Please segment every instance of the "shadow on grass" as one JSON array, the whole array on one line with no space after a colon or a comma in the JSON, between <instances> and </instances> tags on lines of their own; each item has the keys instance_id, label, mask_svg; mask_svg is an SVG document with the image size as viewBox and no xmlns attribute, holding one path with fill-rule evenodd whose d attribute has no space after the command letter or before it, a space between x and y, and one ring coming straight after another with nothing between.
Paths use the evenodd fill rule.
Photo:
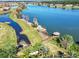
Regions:
<instances>
[{"instance_id":1,"label":"shadow on grass","mask_svg":"<svg viewBox=\"0 0 79 59\"><path fill-rule=\"evenodd\" d=\"M19 38L17 40L17 44L18 44L23 41L27 44L25 45L30 45L31 43L27 36L23 34L20 34Z\"/></svg>"}]
</instances>

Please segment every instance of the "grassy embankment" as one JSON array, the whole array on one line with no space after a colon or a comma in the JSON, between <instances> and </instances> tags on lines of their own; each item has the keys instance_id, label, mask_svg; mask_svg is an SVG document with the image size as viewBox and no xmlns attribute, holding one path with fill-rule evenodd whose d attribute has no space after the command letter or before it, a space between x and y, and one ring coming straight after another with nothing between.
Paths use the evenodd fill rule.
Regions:
<instances>
[{"instance_id":1,"label":"grassy embankment","mask_svg":"<svg viewBox=\"0 0 79 59\"><path fill-rule=\"evenodd\" d=\"M4 14L3 13L2 9L1 11L0 9L0 15Z\"/></svg>"},{"instance_id":2,"label":"grassy embankment","mask_svg":"<svg viewBox=\"0 0 79 59\"><path fill-rule=\"evenodd\" d=\"M28 36L29 40L30 40L32 45L36 44L37 43L41 43L41 39L42 39L39 34L38 34L36 30L34 30L34 28L28 25L27 25L25 21L22 20L24 19L18 19L15 17L14 17L12 13L8 16L12 19L12 20L19 24L23 31L20 33L25 35Z\"/></svg>"},{"instance_id":3,"label":"grassy embankment","mask_svg":"<svg viewBox=\"0 0 79 59\"><path fill-rule=\"evenodd\" d=\"M13 28L5 23L1 23L0 21L0 49L8 49L6 50L13 48L11 47L16 47L17 43L16 39L17 41L17 39L15 31Z\"/></svg>"},{"instance_id":4,"label":"grassy embankment","mask_svg":"<svg viewBox=\"0 0 79 59\"><path fill-rule=\"evenodd\" d=\"M14 17L12 13L8 16L12 19L12 20L19 24L23 30L21 33L22 34L23 34L27 35L33 46L34 45L37 43L41 43L47 47L48 47L52 54L55 54L59 51L66 52L66 50L55 45L50 43L48 39L48 41L43 41L42 43L42 38L41 37L37 31L36 29L35 29L31 26L27 25L25 21L22 20L24 19L18 19L15 17ZM66 53L66 55L67 55L67 54Z\"/></svg>"},{"instance_id":5,"label":"grassy embankment","mask_svg":"<svg viewBox=\"0 0 79 59\"><path fill-rule=\"evenodd\" d=\"M16 33L14 29L12 27L5 23L0 22L0 58L9 58L16 57L16 52L17 38Z\"/></svg>"}]
</instances>

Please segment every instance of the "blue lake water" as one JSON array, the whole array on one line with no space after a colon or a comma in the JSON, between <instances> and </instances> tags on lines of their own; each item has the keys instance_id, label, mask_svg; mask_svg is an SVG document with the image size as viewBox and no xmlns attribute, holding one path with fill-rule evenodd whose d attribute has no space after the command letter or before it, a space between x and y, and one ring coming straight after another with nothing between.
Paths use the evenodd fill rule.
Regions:
<instances>
[{"instance_id":1,"label":"blue lake water","mask_svg":"<svg viewBox=\"0 0 79 59\"><path fill-rule=\"evenodd\" d=\"M26 42L27 44L31 44L27 36L25 35L20 34L21 31L22 33L22 28L15 22L10 19L8 15L9 14L4 14L6 15L0 15L0 22L4 22L2 23L6 22L10 22L10 24L7 24L13 27L15 29L16 33L18 40L17 38L18 42L22 40Z\"/></svg>"},{"instance_id":2,"label":"blue lake water","mask_svg":"<svg viewBox=\"0 0 79 59\"><path fill-rule=\"evenodd\" d=\"M79 40L79 10L67 10L56 8L50 8L43 6L28 6L27 9L23 10L22 13L23 14L28 15L30 17L30 21L32 22L34 17L37 16L39 24L46 27L47 30L49 34L52 34L54 32L59 32L63 35L64 34L69 34L73 36L75 40L76 39L78 42Z\"/></svg>"},{"instance_id":3,"label":"blue lake water","mask_svg":"<svg viewBox=\"0 0 79 59\"><path fill-rule=\"evenodd\" d=\"M73 36L75 40L76 39L78 42L79 40L79 10L68 10L53 8L49 8L45 6L28 6L27 9L23 10L22 13L23 14L28 15L30 17L30 21L32 22L34 17L37 16L39 24L46 27L47 30L49 34L53 34L51 33L58 31L56 32L60 32L63 36L63 34L69 34ZM10 22L10 24L8 25L10 25L15 29L17 33L16 33L19 37L21 30L22 32L22 30L18 24L10 19L8 16L8 14L4 15L0 15L0 22Z\"/></svg>"},{"instance_id":4,"label":"blue lake water","mask_svg":"<svg viewBox=\"0 0 79 59\"><path fill-rule=\"evenodd\" d=\"M15 22L11 20L8 16L8 14L4 15L0 15L0 22L10 22L10 24L9 25L13 27L15 29L17 36L20 36L20 32L22 31L21 27Z\"/></svg>"},{"instance_id":5,"label":"blue lake water","mask_svg":"<svg viewBox=\"0 0 79 59\"><path fill-rule=\"evenodd\" d=\"M30 44L30 42L27 36L25 35L20 34L20 33L22 30L22 29L17 23L13 21L9 18L8 14L4 14L6 15L0 15L0 22L4 22L2 23L6 22L10 22L10 24L7 24L13 27L15 29L16 33L18 39L17 40L21 41L22 40L26 42L28 44Z\"/></svg>"}]
</instances>

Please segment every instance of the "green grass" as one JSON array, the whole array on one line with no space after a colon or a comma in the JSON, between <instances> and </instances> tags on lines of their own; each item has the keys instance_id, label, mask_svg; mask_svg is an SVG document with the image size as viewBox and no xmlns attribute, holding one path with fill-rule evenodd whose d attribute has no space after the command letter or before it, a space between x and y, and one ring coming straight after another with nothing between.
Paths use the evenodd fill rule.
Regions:
<instances>
[{"instance_id":1,"label":"green grass","mask_svg":"<svg viewBox=\"0 0 79 59\"><path fill-rule=\"evenodd\" d=\"M0 10L0 14L1 16L4 12Z\"/></svg>"},{"instance_id":2,"label":"green grass","mask_svg":"<svg viewBox=\"0 0 79 59\"><path fill-rule=\"evenodd\" d=\"M22 30L21 34L27 35L29 39L30 40L32 45L35 45L37 43L41 43L42 38L40 36L38 32L31 26L27 25L25 21L22 20L24 19L18 19L15 17L14 17L12 13L9 15L10 18L18 24L19 24L23 31Z\"/></svg>"},{"instance_id":3,"label":"green grass","mask_svg":"<svg viewBox=\"0 0 79 59\"><path fill-rule=\"evenodd\" d=\"M12 27L4 23L0 23L0 30L1 28L0 33L0 49L7 49L7 50L13 47L16 47L17 41L17 39L15 31Z\"/></svg>"},{"instance_id":4,"label":"green grass","mask_svg":"<svg viewBox=\"0 0 79 59\"><path fill-rule=\"evenodd\" d=\"M12 20L18 24L19 24L23 31L20 33L26 35L29 39L31 42L31 46L27 48L28 50L28 48L32 50L33 51L39 49L37 47L39 46L36 44L42 44L47 47L48 47L48 48L51 52L53 54L58 52L56 51L61 51L65 52L64 49L61 48L56 45L49 42L50 41L43 42L45 41L42 42L43 37L42 39L41 37L37 31L36 29L29 25L24 21L22 20L24 19L17 19L16 14L15 17L12 13L10 14L9 15L9 16ZM17 54L25 54L22 52L26 49L22 50L23 51ZM36 49L34 46L36 46L37 45ZM22 57L24 57L23 55Z\"/></svg>"},{"instance_id":5,"label":"green grass","mask_svg":"<svg viewBox=\"0 0 79 59\"><path fill-rule=\"evenodd\" d=\"M79 9L79 6L73 6L73 9Z\"/></svg>"}]
</instances>

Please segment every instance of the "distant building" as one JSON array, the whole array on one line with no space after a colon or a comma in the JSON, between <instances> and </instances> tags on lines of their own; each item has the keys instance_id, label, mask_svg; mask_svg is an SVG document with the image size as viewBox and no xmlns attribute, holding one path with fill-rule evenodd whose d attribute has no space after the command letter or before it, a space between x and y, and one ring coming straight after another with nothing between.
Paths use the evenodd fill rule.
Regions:
<instances>
[{"instance_id":1,"label":"distant building","mask_svg":"<svg viewBox=\"0 0 79 59\"><path fill-rule=\"evenodd\" d=\"M74 5L72 4L66 4L68 5L64 5L70 7Z\"/></svg>"},{"instance_id":2,"label":"distant building","mask_svg":"<svg viewBox=\"0 0 79 59\"><path fill-rule=\"evenodd\" d=\"M54 5L58 8L62 8L63 6L63 4L56 4Z\"/></svg>"},{"instance_id":3,"label":"distant building","mask_svg":"<svg viewBox=\"0 0 79 59\"><path fill-rule=\"evenodd\" d=\"M74 4L67 4L66 6L65 4L65 9L72 9L73 5Z\"/></svg>"},{"instance_id":4,"label":"distant building","mask_svg":"<svg viewBox=\"0 0 79 59\"><path fill-rule=\"evenodd\" d=\"M51 7L55 8L55 5L54 4L50 4L50 8Z\"/></svg>"},{"instance_id":5,"label":"distant building","mask_svg":"<svg viewBox=\"0 0 79 59\"><path fill-rule=\"evenodd\" d=\"M3 11L7 11L11 8L9 7L5 7L4 6Z\"/></svg>"}]
</instances>

